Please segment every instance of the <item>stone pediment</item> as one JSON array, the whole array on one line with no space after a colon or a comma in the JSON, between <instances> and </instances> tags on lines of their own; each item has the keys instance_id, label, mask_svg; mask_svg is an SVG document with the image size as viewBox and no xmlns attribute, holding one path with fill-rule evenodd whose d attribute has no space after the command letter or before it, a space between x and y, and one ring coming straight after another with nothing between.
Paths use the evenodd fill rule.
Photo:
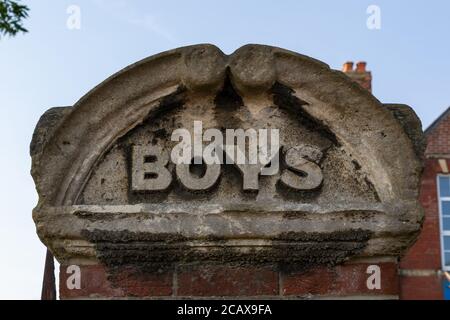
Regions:
<instances>
[{"instance_id":1,"label":"stone pediment","mask_svg":"<svg viewBox=\"0 0 450 320\"><path fill-rule=\"evenodd\" d=\"M50 109L41 119L36 129L31 148L33 163L32 171L39 195L39 202L33 213L39 236L61 262L100 261L110 266L122 264L169 264L180 261L293 262L308 264L336 264L352 257L399 256L411 243L420 230L423 215L418 200L418 186L422 168L420 123L409 106L385 105L341 73L316 60L283 49L257 45L244 46L228 57L213 45L198 45L173 50L150 57L126 68L103 82L72 107ZM245 170L235 165L223 164L209 170L210 180L200 183L205 177L167 160L155 173L149 165L169 154L176 144L170 137L174 131L184 127L193 134L195 121L202 121L202 133L209 129L217 129L225 134L227 129L278 129L280 145L280 166L276 173L245 180Z\"/></svg>"}]
</instances>

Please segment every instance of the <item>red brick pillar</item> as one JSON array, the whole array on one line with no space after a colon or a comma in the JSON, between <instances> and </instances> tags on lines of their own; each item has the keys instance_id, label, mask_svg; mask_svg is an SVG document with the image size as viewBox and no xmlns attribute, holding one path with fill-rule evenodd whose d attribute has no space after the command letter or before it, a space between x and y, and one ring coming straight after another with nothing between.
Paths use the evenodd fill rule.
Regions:
<instances>
[{"instance_id":1,"label":"red brick pillar","mask_svg":"<svg viewBox=\"0 0 450 320\"><path fill-rule=\"evenodd\" d=\"M80 266L81 276L80 288L72 288L73 281L70 277L74 272L67 273L68 266L60 266L60 299L90 298L115 298L128 297L151 298L168 298L172 297L185 298L213 297L244 298L335 298L398 299L398 287L397 264L393 262L369 263L364 261L356 263L348 263L333 267L318 267L307 270L297 269L293 266L284 269L274 265L259 266L197 265L179 265L171 270L157 270L144 272L132 267L124 267L118 270L110 270L100 265ZM379 287L373 287L374 283L370 278L373 266L380 267L380 282Z\"/></svg>"}]
</instances>

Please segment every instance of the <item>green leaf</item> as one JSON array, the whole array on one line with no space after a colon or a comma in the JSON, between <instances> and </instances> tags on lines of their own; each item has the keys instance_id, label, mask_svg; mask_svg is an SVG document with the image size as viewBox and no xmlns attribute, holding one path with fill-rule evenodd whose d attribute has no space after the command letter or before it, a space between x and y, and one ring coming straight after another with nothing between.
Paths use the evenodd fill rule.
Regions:
<instances>
[{"instance_id":1,"label":"green leaf","mask_svg":"<svg viewBox=\"0 0 450 320\"><path fill-rule=\"evenodd\" d=\"M26 5L23 5L13 0L0 0L0 35L7 36L14 36L20 32L25 33L29 31L23 27L23 20L28 17L28 13L29 9Z\"/></svg>"}]
</instances>

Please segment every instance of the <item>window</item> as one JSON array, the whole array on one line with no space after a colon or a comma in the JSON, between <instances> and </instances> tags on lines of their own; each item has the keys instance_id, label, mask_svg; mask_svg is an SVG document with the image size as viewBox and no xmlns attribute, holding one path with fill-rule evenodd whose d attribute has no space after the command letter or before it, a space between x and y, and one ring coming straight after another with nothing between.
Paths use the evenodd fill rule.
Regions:
<instances>
[{"instance_id":1,"label":"window","mask_svg":"<svg viewBox=\"0 0 450 320\"><path fill-rule=\"evenodd\" d=\"M439 175L438 178L439 208L440 214L441 238L442 259L443 269L449 271L450 271L450 175Z\"/></svg>"}]
</instances>

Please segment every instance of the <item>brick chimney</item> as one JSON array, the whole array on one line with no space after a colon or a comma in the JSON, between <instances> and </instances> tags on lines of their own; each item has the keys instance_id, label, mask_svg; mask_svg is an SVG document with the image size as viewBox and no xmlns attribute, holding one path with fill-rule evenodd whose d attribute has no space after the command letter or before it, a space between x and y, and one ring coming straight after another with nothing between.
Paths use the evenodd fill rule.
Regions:
<instances>
[{"instance_id":1,"label":"brick chimney","mask_svg":"<svg viewBox=\"0 0 450 320\"><path fill-rule=\"evenodd\" d=\"M372 77L371 72L366 70L367 63L362 61L357 63L356 64L356 68L354 68L354 63L350 61L345 63L344 64L342 70L343 72L353 80L359 84L364 88L371 92L372 90Z\"/></svg>"}]
</instances>

